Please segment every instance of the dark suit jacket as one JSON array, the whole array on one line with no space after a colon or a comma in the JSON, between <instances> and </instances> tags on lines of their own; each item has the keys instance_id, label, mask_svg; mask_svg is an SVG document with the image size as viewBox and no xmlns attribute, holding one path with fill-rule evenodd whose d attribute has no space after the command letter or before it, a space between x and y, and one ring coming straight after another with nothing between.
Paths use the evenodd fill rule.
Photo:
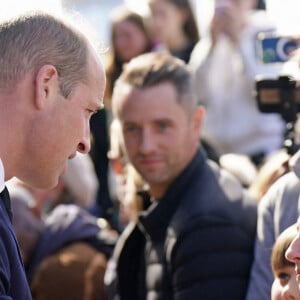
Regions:
<instances>
[{"instance_id":1,"label":"dark suit jacket","mask_svg":"<svg viewBox=\"0 0 300 300\"><path fill-rule=\"evenodd\" d=\"M12 225L7 209L4 204L3 199L0 198L0 300L6 300L10 299L19 300L30 300L32 299L29 287L27 281L20 253L18 244L14 233Z\"/></svg>"}]
</instances>

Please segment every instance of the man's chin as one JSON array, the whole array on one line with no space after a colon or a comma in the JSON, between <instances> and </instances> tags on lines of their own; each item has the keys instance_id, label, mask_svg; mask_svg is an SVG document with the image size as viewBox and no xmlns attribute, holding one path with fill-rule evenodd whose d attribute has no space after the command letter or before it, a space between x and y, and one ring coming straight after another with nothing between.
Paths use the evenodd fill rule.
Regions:
<instances>
[{"instance_id":1,"label":"man's chin","mask_svg":"<svg viewBox=\"0 0 300 300\"><path fill-rule=\"evenodd\" d=\"M41 189L50 189L55 188L58 184L58 180L54 180L56 181L46 182L42 184L37 188Z\"/></svg>"},{"instance_id":2,"label":"man's chin","mask_svg":"<svg viewBox=\"0 0 300 300\"><path fill-rule=\"evenodd\" d=\"M30 186L37 189L50 189L54 188L58 185L59 179L60 178L56 176L55 178L39 178L39 180L21 180Z\"/></svg>"}]
</instances>

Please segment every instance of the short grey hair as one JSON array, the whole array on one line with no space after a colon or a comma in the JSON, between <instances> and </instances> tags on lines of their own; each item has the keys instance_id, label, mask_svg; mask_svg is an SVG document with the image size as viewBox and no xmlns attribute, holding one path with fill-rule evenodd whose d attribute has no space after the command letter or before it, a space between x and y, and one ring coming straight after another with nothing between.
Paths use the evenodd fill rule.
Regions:
<instances>
[{"instance_id":1,"label":"short grey hair","mask_svg":"<svg viewBox=\"0 0 300 300\"><path fill-rule=\"evenodd\" d=\"M43 65L50 64L56 67L58 73L60 84L61 93L64 97L68 97L75 85L80 82L87 80L88 45L87 40L83 35L69 24L55 17L42 12L36 13L28 13L6 22L0 23L0 89L12 89L25 75L29 71L37 72Z\"/></svg>"}]
</instances>

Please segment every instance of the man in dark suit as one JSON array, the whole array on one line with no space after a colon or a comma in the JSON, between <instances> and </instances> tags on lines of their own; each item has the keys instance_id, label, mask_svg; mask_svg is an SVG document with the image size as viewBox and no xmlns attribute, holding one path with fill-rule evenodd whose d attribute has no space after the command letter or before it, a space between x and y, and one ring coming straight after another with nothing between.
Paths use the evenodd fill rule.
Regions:
<instances>
[{"instance_id":1,"label":"man in dark suit","mask_svg":"<svg viewBox=\"0 0 300 300\"><path fill-rule=\"evenodd\" d=\"M105 83L105 77L103 68L95 49L85 36L71 25L45 13L31 13L0 24L0 190L1 194L0 209L0 299L10 299L23 300L32 299L24 272L18 245L11 224L10 202L8 194L4 187L5 181L15 176L28 184L38 188L50 188L56 185L60 176L66 168L67 161L75 156L77 151L87 153L90 149L90 130L89 123L91 115L103 106L102 100Z\"/></svg>"}]
</instances>

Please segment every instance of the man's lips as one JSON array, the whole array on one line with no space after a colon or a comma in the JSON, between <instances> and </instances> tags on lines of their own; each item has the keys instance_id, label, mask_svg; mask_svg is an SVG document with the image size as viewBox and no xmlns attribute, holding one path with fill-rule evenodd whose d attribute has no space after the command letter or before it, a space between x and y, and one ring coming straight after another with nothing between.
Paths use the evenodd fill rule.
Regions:
<instances>
[{"instance_id":1,"label":"man's lips","mask_svg":"<svg viewBox=\"0 0 300 300\"><path fill-rule=\"evenodd\" d=\"M157 158L144 158L139 160L140 165L147 167L153 167L162 163L162 160Z\"/></svg>"}]
</instances>

